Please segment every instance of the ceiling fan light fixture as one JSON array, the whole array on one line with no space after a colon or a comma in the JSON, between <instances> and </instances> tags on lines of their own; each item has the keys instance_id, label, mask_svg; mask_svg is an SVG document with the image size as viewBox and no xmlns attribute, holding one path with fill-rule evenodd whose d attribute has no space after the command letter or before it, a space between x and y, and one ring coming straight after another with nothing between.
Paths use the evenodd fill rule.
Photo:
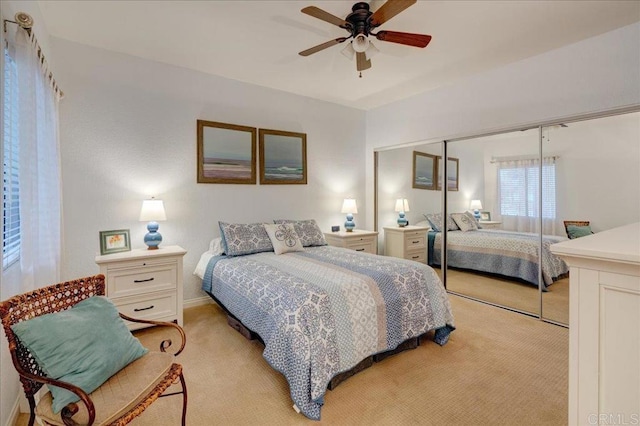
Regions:
<instances>
[{"instance_id":1,"label":"ceiling fan light fixture","mask_svg":"<svg viewBox=\"0 0 640 426\"><path fill-rule=\"evenodd\" d=\"M368 38L365 34L361 33L354 37L354 38L351 44L355 52L361 53L367 51L368 48L370 43Z\"/></svg>"},{"instance_id":2,"label":"ceiling fan light fixture","mask_svg":"<svg viewBox=\"0 0 640 426\"><path fill-rule=\"evenodd\" d=\"M366 51L365 54L367 59L369 60L380 52L380 50L372 43L374 42L369 42L369 47Z\"/></svg>"},{"instance_id":3,"label":"ceiling fan light fixture","mask_svg":"<svg viewBox=\"0 0 640 426\"><path fill-rule=\"evenodd\" d=\"M349 59L352 60L354 59L356 53L353 47L351 42L350 42L346 44L346 46L341 51L342 54Z\"/></svg>"}]
</instances>

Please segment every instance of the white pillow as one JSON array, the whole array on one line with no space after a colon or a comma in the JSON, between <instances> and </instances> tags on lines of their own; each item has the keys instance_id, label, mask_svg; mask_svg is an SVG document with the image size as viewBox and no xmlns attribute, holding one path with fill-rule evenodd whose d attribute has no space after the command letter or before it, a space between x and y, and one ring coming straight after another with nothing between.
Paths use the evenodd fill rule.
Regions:
<instances>
[{"instance_id":1,"label":"white pillow","mask_svg":"<svg viewBox=\"0 0 640 426\"><path fill-rule=\"evenodd\" d=\"M201 255L201 257L197 264L193 274L197 276L201 279L203 279L209 260L213 257L218 256L224 254L224 250L222 246L222 240L220 236L216 238L212 239L209 245L209 250Z\"/></svg>"},{"instance_id":2,"label":"white pillow","mask_svg":"<svg viewBox=\"0 0 640 426\"><path fill-rule=\"evenodd\" d=\"M221 236L216 238L212 239L209 245L209 251L213 256L217 256L223 254L224 250L222 246L222 240Z\"/></svg>"},{"instance_id":3,"label":"white pillow","mask_svg":"<svg viewBox=\"0 0 640 426\"><path fill-rule=\"evenodd\" d=\"M264 224L265 229L273 246L276 255L283 254L289 252L304 251L302 243L296 232L293 224L287 223L280 224Z\"/></svg>"},{"instance_id":4,"label":"white pillow","mask_svg":"<svg viewBox=\"0 0 640 426\"><path fill-rule=\"evenodd\" d=\"M467 212L463 213L452 213L451 216L458 226L463 232L474 231L478 229L477 223L475 219L472 215Z\"/></svg>"}]
</instances>

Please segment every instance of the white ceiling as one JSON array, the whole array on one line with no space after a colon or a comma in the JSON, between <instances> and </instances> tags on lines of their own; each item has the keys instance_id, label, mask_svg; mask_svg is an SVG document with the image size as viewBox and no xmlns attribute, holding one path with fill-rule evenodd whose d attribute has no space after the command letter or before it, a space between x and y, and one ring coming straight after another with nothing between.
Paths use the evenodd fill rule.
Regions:
<instances>
[{"instance_id":1,"label":"white ceiling","mask_svg":"<svg viewBox=\"0 0 640 426\"><path fill-rule=\"evenodd\" d=\"M542 0L486 1L420 1L382 25L379 29L428 34L434 38L425 50L376 40L380 53L372 59L372 68L363 72L359 79L355 64L341 54L342 43L307 57L298 56L298 52L332 39L348 35L345 30L299 12L303 7L313 5L343 19L350 12L353 0L318 1L314 0L255 1L70 1L44 0L38 2L48 31L52 36L152 60L366 110L453 82L459 79L554 49L640 21L640 1L546 1ZM370 3L372 11L385 2L376 0Z\"/></svg>"}]
</instances>

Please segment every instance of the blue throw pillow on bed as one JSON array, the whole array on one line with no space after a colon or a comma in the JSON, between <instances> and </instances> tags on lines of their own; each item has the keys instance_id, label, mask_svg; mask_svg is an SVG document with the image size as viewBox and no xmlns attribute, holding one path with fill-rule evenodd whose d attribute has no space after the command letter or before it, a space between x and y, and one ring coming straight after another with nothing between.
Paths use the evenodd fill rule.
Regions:
<instances>
[{"instance_id":1,"label":"blue throw pillow on bed","mask_svg":"<svg viewBox=\"0 0 640 426\"><path fill-rule=\"evenodd\" d=\"M220 232L222 237L226 256L237 256L263 252L274 251L271 241L264 227L264 223L242 224L236 224L219 222Z\"/></svg>"}]
</instances>

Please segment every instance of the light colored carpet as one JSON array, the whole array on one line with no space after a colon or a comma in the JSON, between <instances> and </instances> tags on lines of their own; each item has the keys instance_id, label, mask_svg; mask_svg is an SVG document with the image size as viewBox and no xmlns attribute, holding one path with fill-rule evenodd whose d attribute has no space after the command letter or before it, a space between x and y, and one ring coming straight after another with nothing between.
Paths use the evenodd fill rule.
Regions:
<instances>
[{"instance_id":1,"label":"light colored carpet","mask_svg":"<svg viewBox=\"0 0 640 426\"><path fill-rule=\"evenodd\" d=\"M350 378L326 394L320 423L312 421L293 411L287 382L262 359L262 345L247 340L227 325L223 310L213 304L185 310L185 328L188 340L186 349L178 358L184 367L189 397L187 424L193 425L434 425L567 425L568 330L526 316L453 295L451 299L457 328L446 345L441 347L429 341L414 349L393 356ZM179 425L180 397L167 397L155 403L132 423L139 426ZM158 329L148 329L135 333L148 347L162 335Z\"/></svg>"}]
</instances>

